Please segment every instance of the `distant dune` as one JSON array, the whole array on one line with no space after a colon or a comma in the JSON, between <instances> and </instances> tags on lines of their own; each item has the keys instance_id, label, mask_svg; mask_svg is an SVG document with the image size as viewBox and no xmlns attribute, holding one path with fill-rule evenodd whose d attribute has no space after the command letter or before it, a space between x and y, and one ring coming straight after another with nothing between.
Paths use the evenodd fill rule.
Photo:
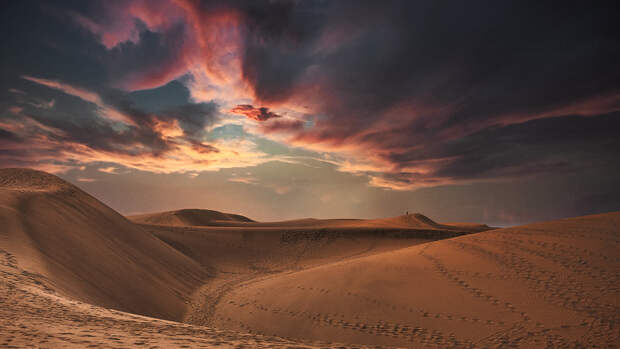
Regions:
<instances>
[{"instance_id":1,"label":"distant dune","mask_svg":"<svg viewBox=\"0 0 620 349\"><path fill-rule=\"evenodd\" d=\"M138 215L128 216L129 219L137 223L176 226L217 226L221 224L232 223L240 223L253 222L253 220L243 216L235 214L224 213L217 211L202 209L182 209L178 210Z\"/></svg>"},{"instance_id":2,"label":"distant dune","mask_svg":"<svg viewBox=\"0 0 620 349\"><path fill-rule=\"evenodd\" d=\"M184 209L178 210L128 216L129 219L137 223L143 224L177 226L210 226L247 228L256 227L265 227L274 228L279 227L300 228L393 228L427 230L446 230L467 232L489 230L488 225L465 223L440 224L419 213L414 213L401 216L379 219L321 219L309 218L270 222L257 222L244 216L205 209Z\"/></svg>"},{"instance_id":3,"label":"distant dune","mask_svg":"<svg viewBox=\"0 0 620 349\"><path fill-rule=\"evenodd\" d=\"M451 347L616 347L620 339L620 212L589 216L494 230L483 224L459 223L438 223L419 213L383 219L304 219L281 222L256 222L242 216L207 210L180 210L132 217L133 223L74 186L50 174L25 169L0 169L0 319L0 347L202 347L327 348L381 346L446 348Z\"/></svg>"}]
</instances>

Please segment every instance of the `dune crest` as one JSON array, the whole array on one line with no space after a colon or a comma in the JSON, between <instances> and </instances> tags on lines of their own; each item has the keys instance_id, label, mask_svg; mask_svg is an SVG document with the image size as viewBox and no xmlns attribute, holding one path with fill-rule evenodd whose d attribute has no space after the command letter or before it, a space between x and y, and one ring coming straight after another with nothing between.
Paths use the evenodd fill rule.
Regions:
<instances>
[{"instance_id":1,"label":"dune crest","mask_svg":"<svg viewBox=\"0 0 620 349\"><path fill-rule=\"evenodd\" d=\"M44 192L49 192L67 190L73 190L75 187L59 178L58 177L45 172L26 169L12 168L7 168L5 169L0 169L0 187L4 190L12 190L26 192L35 192L39 191Z\"/></svg>"},{"instance_id":2,"label":"dune crest","mask_svg":"<svg viewBox=\"0 0 620 349\"><path fill-rule=\"evenodd\" d=\"M169 211L129 216L128 218L137 223L176 226L216 226L227 223L233 223L254 222L251 219L241 215L227 213L223 213L218 211L203 209L183 209L179 210Z\"/></svg>"}]
</instances>

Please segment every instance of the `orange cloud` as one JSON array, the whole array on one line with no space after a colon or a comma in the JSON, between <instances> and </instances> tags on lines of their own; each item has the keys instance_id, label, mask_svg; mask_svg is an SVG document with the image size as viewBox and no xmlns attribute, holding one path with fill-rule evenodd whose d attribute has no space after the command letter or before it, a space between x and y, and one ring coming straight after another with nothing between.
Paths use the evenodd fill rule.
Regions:
<instances>
[{"instance_id":1,"label":"orange cloud","mask_svg":"<svg viewBox=\"0 0 620 349\"><path fill-rule=\"evenodd\" d=\"M73 14L74 19L88 30L100 36L100 40L109 50L124 42L132 42L139 45L139 29L136 25L136 19L145 24L148 30L161 33L170 30L175 24L184 23L184 36L181 42L173 42L176 53L154 66L125 74L117 85L129 90L149 89L161 86L174 79L189 73L202 82L191 94L197 96L205 95L207 85L210 95L214 89L225 89L227 93L243 90L241 75L240 53L242 44L239 15L236 10L223 5L205 10L199 2L187 0L174 0L170 1L158 0L137 0L124 2L105 2L108 20L99 23L78 14Z\"/></svg>"},{"instance_id":2,"label":"orange cloud","mask_svg":"<svg viewBox=\"0 0 620 349\"><path fill-rule=\"evenodd\" d=\"M229 111L232 113L245 116L250 119L258 121L264 121L268 120L272 118L278 118L282 116L271 111L266 107L255 107L251 105L246 104L242 105L238 105Z\"/></svg>"},{"instance_id":3,"label":"orange cloud","mask_svg":"<svg viewBox=\"0 0 620 349\"><path fill-rule=\"evenodd\" d=\"M0 124L0 129L8 131L15 135L14 139L5 139L0 142L0 162L8 166L27 166L53 172L63 172L72 168L77 168L89 163L108 163L118 165L101 168L102 172L113 173L121 166L133 169L157 173L187 173L218 170L224 168L244 167L253 166L276 159L257 150L254 143L243 139L219 141L216 148L212 145L202 142L190 141L180 137L165 137L165 141L172 146L162 153L154 153L138 144L126 148L120 145L111 150L96 149L66 137L62 131L42 124L23 115L21 118L4 120ZM22 142L27 139L27 143Z\"/></svg>"}]
</instances>

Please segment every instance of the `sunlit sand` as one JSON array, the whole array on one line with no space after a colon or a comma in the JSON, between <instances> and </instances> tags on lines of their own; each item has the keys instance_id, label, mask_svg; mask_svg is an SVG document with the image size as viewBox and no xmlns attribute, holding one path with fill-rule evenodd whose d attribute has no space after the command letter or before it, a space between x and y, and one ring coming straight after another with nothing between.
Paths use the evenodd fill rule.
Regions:
<instances>
[{"instance_id":1,"label":"sunlit sand","mask_svg":"<svg viewBox=\"0 0 620 349\"><path fill-rule=\"evenodd\" d=\"M256 222L246 217L206 210L184 210L134 216L127 219L83 191L51 174L25 169L1 169L0 182L0 347L106 347L343 347L383 346L406 347L615 347L620 340L618 328L620 291L620 212L616 212L495 230L483 224L440 224L419 213L384 219L303 219L281 222Z\"/></svg>"}]
</instances>

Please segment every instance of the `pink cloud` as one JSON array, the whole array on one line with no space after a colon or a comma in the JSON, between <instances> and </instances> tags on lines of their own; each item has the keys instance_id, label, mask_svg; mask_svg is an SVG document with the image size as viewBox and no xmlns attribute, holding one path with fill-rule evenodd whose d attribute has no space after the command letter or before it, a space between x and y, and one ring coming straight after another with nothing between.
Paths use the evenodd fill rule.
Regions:
<instances>
[{"instance_id":1,"label":"pink cloud","mask_svg":"<svg viewBox=\"0 0 620 349\"><path fill-rule=\"evenodd\" d=\"M135 0L120 2L105 2L106 15L97 22L78 14L72 14L72 17L86 29L100 36L100 40L108 49L112 49L122 43L127 42L139 43L139 28L136 24L136 19L145 24L148 30L161 33L171 29L176 23L183 23L185 27L184 36L181 43L175 43L178 52L153 67L146 67L142 72L135 71L122 78L117 85L129 90L149 89L160 86L187 73L206 76L210 82L215 84L234 83L240 79L240 68L239 54L241 46L240 21L236 11L223 6L204 10L198 2L186 0L167 1L163 0Z\"/></svg>"},{"instance_id":2,"label":"pink cloud","mask_svg":"<svg viewBox=\"0 0 620 349\"><path fill-rule=\"evenodd\" d=\"M247 104L238 105L229 111L232 113L245 116L250 119L258 121L266 121L273 118L279 118L282 116L271 111L266 107L255 107L251 105Z\"/></svg>"}]
</instances>

